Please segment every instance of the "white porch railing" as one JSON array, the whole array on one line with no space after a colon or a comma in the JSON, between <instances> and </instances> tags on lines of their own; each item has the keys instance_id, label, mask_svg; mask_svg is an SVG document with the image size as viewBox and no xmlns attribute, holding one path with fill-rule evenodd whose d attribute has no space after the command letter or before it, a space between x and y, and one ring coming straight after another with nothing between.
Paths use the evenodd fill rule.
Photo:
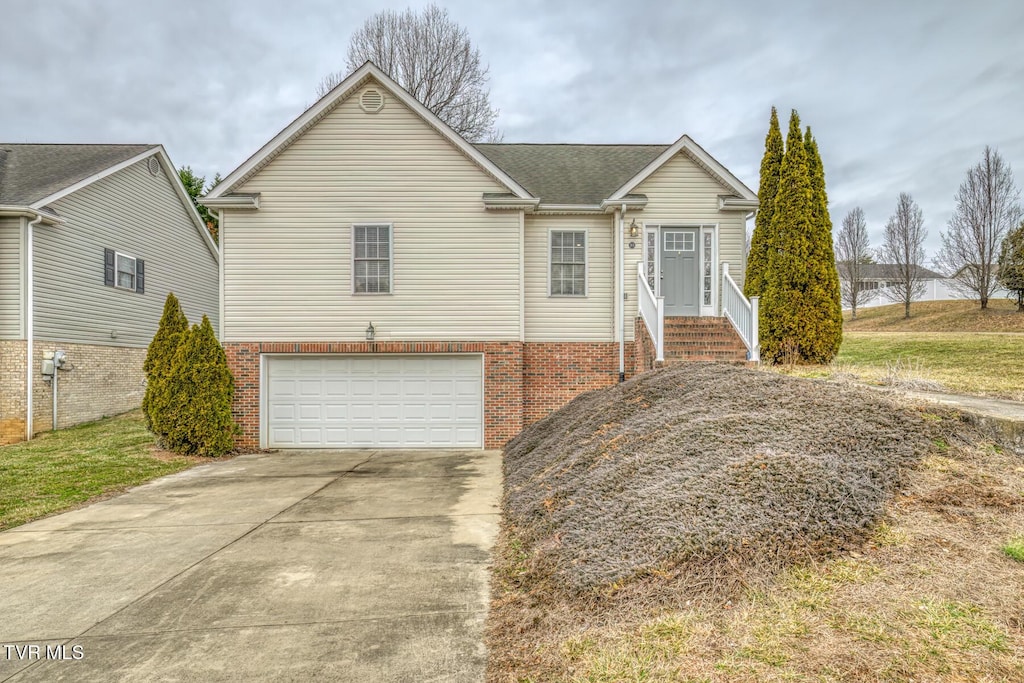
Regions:
<instances>
[{"instance_id":1,"label":"white porch railing","mask_svg":"<svg viewBox=\"0 0 1024 683\"><path fill-rule=\"evenodd\" d=\"M637 275L638 305L641 315L654 343L657 361L664 361L665 346L664 341L664 297L656 297L648 284L644 270L644 263L640 262L637 269Z\"/></svg>"},{"instance_id":2,"label":"white porch railing","mask_svg":"<svg viewBox=\"0 0 1024 683\"><path fill-rule=\"evenodd\" d=\"M759 297L753 297L748 301L729 273L729 263L722 263L722 308L724 316L729 320L738 333L747 348L749 361L759 362Z\"/></svg>"}]
</instances>

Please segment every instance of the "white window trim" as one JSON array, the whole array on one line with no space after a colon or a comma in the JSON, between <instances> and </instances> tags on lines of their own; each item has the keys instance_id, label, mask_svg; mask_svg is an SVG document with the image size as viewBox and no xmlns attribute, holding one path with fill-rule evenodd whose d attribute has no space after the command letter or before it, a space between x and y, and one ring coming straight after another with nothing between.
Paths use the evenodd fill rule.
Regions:
<instances>
[{"instance_id":1,"label":"white window trim","mask_svg":"<svg viewBox=\"0 0 1024 683\"><path fill-rule=\"evenodd\" d=\"M138 288L138 273L137 266L138 258L115 250L114 287L122 290L135 292ZM120 285L119 278L120 271L119 268L119 258L124 258L131 259L132 263L133 286L131 288Z\"/></svg>"},{"instance_id":2,"label":"white window trim","mask_svg":"<svg viewBox=\"0 0 1024 683\"><path fill-rule=\"evenodd\" d=\"M719 224L703 224L698 232L699 248L701 259L700 271L701 281L700 302L702 316L716 317L720 315L718 307L721 283L721 271L719 249ZM705 306L703 302L703 281L704 275L703 246L704 234L711 233L712 246L711 295L711 306Z\"/></svg>"},{"instance_id":3,"label":"white window trim","mask_svg":"<svg viewBox=\"0 0 1024 683\"><path fill-rule=\"evenodd\" d=\"M547 294L549 298L568 298L572 299L587 298L589 295L589 268L590 264L589 249L589 228L557 227L548 228L545 247L547 255ZM551 272L552 270L551 243L553 232L584 232L584 294L552 294L552 288Z\"/></svg>"},{"instance_id":4,"label":"white window trim","mask_svg":"<svg viewBox=\"0 0 1024 683\"><path fill-rule=\"evenodd\" d=\"M656 297L660 296L661 286L660 267L661 269L660 227L656 225L649 225L645 224L643 227L643 233L644 239L643 246L642 261L646 268L647 258L647 240L649 234L653 234L655 243L654 258L654 283L653 292Z\"/></svg>"},{"instance_id":5,"label":"white window trim","mask_svg":"<svg viewBox=\"0 0 1024 683\"><path fill-rule=\"evenodd\" d=\"M393 222L381 221L362 221L352 223L350 229L350 291L353 296L392 296L395 291L394 254L395 239ZM385 227L389 228L389 263L390 287L388 292L356 292L356 286L355 265L356 261L355 252L355 230L360 227Z\"/></svg>"}]
</instances>

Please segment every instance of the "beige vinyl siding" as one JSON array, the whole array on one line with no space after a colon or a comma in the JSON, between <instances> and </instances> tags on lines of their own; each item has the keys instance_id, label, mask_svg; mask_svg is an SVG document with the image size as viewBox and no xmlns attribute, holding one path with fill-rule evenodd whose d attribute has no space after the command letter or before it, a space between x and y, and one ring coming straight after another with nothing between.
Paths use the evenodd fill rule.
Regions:
<instances>
[{"instance_id":1,"label":"beige vinyl siding","mask_svg":"<svg viewBox=\"0 0 1024 683\"><path fill-rule=\"evenodd\" d=\"M482 193L507 190L389 93L382 111L370 115L358 107L360 88L235 191L261 194L259 211L224 211L223 244L225 339L279 341L361 340L370 321L377 331L376 340L516 340L520 338L519 212L512 211L487 212L483 207ZM352 294L352 224L384 223L393 224L393 294L382 295Z\"/></svg>"},{"instance_id":2,"label":"beige vinyl siding","mask_svg":"<svg viewBox=\"0 0 1024 683\"><path fill-rule=\"evenodd\" d=\"M22 304L24 300L23 281L23 219L14 217L2 217L0 221L0 339L24 339L22 312Z\"/></svg>"},{"instance_id":3,"label":"beige vinyl siding","mask_svg":"<svg viewBox=\"0 0 1024 683\"><path fill-rule=\"evenodd\" d=\"M205 312L217 330L217 263L163 170L156 177L148 173L145 159L56 201L54 207L67 223L58 227L41 226L34 231L35 279L35 336L41 338L88 344L109 344L121 346L147 346L156 330L167 293L173 290L190 322L199 322ZM145 260L145 293L140 293L104 286L104 248L108 248Z\"/></svg>"},{"instance_id":4,"label":"beige vinyl siding","mask_svg":"<svg viewBox=\"0 0 1024 683\"><path fill-rule=\"evenodd\" d=\"M527 215L525 225L525 333L526 341L614 341L613 286L614 282L613 215L546 216L542 215ZM587 231L587 297L549 297L549 235L551 230Z\"/></svg>"},{"instance_id":5,"label":"beige vinyl siding","mask_svg":"<svg viewBox=\"0 0 1024 683\"><path fill-rule=\"evenodd\" d=\"M718 266L716 270L716 291L720 288L721 262L730 263L730 274L742 289L744 270L745 213L741 211L722 211L718 209L719 195L732 193L682 151L639 185L633 192L648 196L648 203L643 211L627 214L625 222L626 227L634 217L639 225L718 225ZM629 249L630 238L626 229L622 234L625 265L624 274L625 292L629 295L625 301L626 333L627 341L633 339L633 327L630 322L637 316L637 263L643 259L642 239L637 238L637 249Z\"/></svg>"}]
</instances>

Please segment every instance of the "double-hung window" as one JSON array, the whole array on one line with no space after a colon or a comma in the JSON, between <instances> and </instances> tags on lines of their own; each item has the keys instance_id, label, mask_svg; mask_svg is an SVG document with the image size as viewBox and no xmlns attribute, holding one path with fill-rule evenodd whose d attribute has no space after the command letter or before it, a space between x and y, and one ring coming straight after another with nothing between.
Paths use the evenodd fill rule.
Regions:
<instances>
[{"instance_id":1,"label":"double-hung window","mask_svg":"<svg viewBox=\"0 0 1024 683\"><path fill-rule=\"evenodd\" d=\"M136 274L136 259L119 253L116 256L116 287L124 289L135 290Z\"/></svg>"},{"instance_id":2,"label":"double-hung window","mask_svg":"<svg viewBox=\"0 0 1024 683\"><path fill-rule=\"evenodd\" d=\"M143 259L127 255L107 247L104 251L104 285L111 287L132 291L142 294L145 290L145 264Z\"/></svg>"},{"instance_id":3,"label":"double-hung window","mask_svg":"<svg viewBox=\"0 0 1024 683\"><path fill-rule=\"evenodd\" d=\"M553 230L550 234L550 296L586 296L586 231L575 231Z\"/></svg>"},{"instance_id":4,"label":"double-hung window","mask_svg":"<svg viewBox=\"0 0 1024 683\"><path fill-rule=\"evenodd\" d=\"M353 291L358 294L386 294L392 292L392 226L387 224L353 225Z\"/></svg>"}]
</instances>

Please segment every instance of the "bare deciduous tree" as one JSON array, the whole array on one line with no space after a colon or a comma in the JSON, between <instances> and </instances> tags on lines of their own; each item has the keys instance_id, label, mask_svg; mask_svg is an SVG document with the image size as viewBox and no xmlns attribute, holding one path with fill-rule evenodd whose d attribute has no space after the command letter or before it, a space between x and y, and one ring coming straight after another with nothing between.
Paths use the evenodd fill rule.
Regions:
<instances>
[{"instance_id":1,"label":"bare deciduous tree","mask_svg":"<svg viewBox=\"0 0 1024 683\"><path fill-rule=\"evenodd\" d=\"M858 306L866 300L868 293L863 286L862 268L871 258L866 222L861 207L856 207L844 217L835 242L836 259L841 282L841 295L843 304L851 308L853 318L856 319Z\"/></svg>"},{"instance_id":2,"label":"bare deciduous tree","mask_svg":"<svg viewBox=\"0 0 1024 683\"><path fill-rule=\"evenodd\" d=\"M910 194L900 193L895 213L890 217L885 228L884 239L880 252L883 261L893 265L897 280L888 288L890 300L903 303L905 307L905 318L910 318L910 310L912 301L924 294L923 264L925 257L923 245L928 233L924 226L923 213Z\"/></svg>"},{"instance_id":3,"label":"bare deciduous tree","mask_svg":"<svg viewBox=\"0 0 1024 683\"><path fill-rule=\"evenodd\" d=\"M1020 194L1014 183L1011 169L996 150L986 146L981 161L968 170L966 177L956 193L956 207L948 225L948 231L941 233L942 246L937 255L936 264L942 269L955 276L950 282L951 286L965 294L973 294L978 298L982 309L987 308L989 297L998 288L996 264L1003 239L1021 218L1022 211L1018 201Z\"/></svg>"},{"instance_id":4,"label":"bare deciduous tree","mask_svg":"<svg viewBox=\"0 0 1024 683\"><path fill-rule=\"evenodd\" d=\"M324 76L317 88L317 95L320 99L343 80L348 73L371 61L403 87L415 98L462 136L471 141L498 141L501 137L494 127L498 111L489 104L488 67L481 63L479 50L474 48L466 30L451 20L446 10L431 4L419 14L410 9L400 12L385 10L368 19L351 37L347 55L347 72L340 71Z\"/></svg>"}]
</instances>

